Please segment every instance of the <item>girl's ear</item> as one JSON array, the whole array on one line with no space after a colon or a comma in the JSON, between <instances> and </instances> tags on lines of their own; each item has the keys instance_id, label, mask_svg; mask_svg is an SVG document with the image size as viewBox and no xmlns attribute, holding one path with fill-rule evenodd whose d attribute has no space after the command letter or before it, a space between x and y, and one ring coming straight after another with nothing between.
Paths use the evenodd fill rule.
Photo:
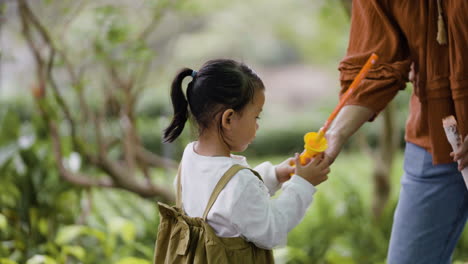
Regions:
<instances>
[{"instance_id":1,"label":"girl's ear","mask_svg":"<svg viewBox=\"0 0 468 264\"><path fill-rule=\"evenodd\" d=\"M231 129L232 125L232 119L235 113L233 109L227 109L222 113L221 120L221 124L224 129Z\"/></svg>"}]
</instances>

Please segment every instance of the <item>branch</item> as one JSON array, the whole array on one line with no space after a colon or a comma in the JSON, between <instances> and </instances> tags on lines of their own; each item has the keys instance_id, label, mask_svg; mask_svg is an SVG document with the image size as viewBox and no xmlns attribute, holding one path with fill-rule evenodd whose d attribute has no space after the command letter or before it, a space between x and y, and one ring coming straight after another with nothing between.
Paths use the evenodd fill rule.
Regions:
<instances>
[{"instance_id":1,"label":"branch","mask_svg":"<svg viewBox=\"0 0 468 264\"><path fill-rule=\"evenodd\" d=\"M398 129L394 126L395 122L393 116L394 116L393 103L390 103L386 108L383 113L383 123L382 128L383 132L381 132L380 142L379 145L381 145L383 149L382 158L390 164L392 163L395 151L397 147Z\"/></svg>"},{"instance_id":2,"label":"branch","mask_svg":"<svg viewBox=\"0 0 468 264\"><path fill-rule=\"evenodd\" d=\"M357 141L359 145L361 151L371 158L374 164L378 162L378 159L375 154L375 151L373 151L366 139L366 136L364 132L362 131L357 131Z\"/></svg>"},{"instance_id":3,"label":"branch","mask_svg":"<svg viewBox=\"0 0 468 264\"><path fill-rule=\"evenodd\" d=\"M170 159L164 158L149 151L140 145L137 150L137 155L138 159L149 165L153 166L154 167L160 167L168 169L177 169L178 167L178 163Z\"/></svg>"},{"instance_id":4,"label":"branch","mask_svg":"<svg viewBox=\"0 0 468 264\"><path fill-rule=\"evenodd\" d=\"M97 113L93 115L93 119L95 127L95 133L97 144L98 153L99 159L101 159L106 156L107 149L107 145L105 141L104 140L102 133L102 129L101 125L102 119L102 115L99 113Z\"/></svg>"},{"instance_id":5,"label":"branch","mask_svg":"<svg viewBox=\"0 0 468 264\"><path fill-rule=\"evenodd\" d=\"M121 188L133 191L145 197L149 197L157 195L163 197L167 200L172 200L173 196L172 192L167 192L163 189L155 186L149 182L149 173L143 166L142 170L146 178L146 183L141 184L135 179L134 175L135 159L129 160L130 155L126 155L127 160L125 167L116 162L113 162L107 158L106 151L107 153L107 146L102 136L101 125L102 117L98 113L98 117L94 118L99 155L99 167L108 173ZM124 140L125 154L134 152L135 147L131 138L127 136ZM123 122L123 130L126 135L130 135L127 128L130 126L128 118L125 118ZM136 156L132 153L132 157Z\"/></svg>"},{"instance_id":6,"label":"branch","mask_svg":"<svg viewBox=\"0 0 468 264\"><path fill-rule=\"evenodd\" d=\"M124 145L124 154L127 167L129 174L133 174L134 169L136 160L135 145L136 144L134 135L133 131L134 131L132 122L128 116L127 114L122 114L121 120L121 124L124 135L123 143Z\"/></svg>"},{"instance_id":7,"label":"branch","mask_svg":"<svg viewBox=\"0 0 468 264\"><path fill-rule=\"evenodd\" d=\"M60 137L58 133L56 125L53 121L49 121L49 128L51 135L53 146L53 152L59 172L59 175L65 180L73 184L83 187L87 188L92 187L115 187L114 183L109 178L102 179L98 179L94 180L90 177L86 175L79 173L73 173L65 168L62 161L63 157L61 149Z\"/></svg>"},{"instance_id":8,"label":"branch","mask_svg":"<svg viewBox=\"0 0 468 264\"><path fill-rule=\"evenodd\" d=\"M77 224L81 225L85 225L86 224L86 220L90 214L93 206L93 198L92 193L89 189L82 193L82 199L84 199L84 203L80 203L81 205L81 210L80 215L77 221Z\"/></svg>"},{"instance_id":9,"label":"branch","mask_svg":"<svg viewBox=\"0 0 468 264\"><path fill-rule=\"evenodd\" d=\"M44 26L42 25L34 14L29 7L26 1L24 0L18 0L20 5L20 9L32 24L36 27L40 34L40 35L46 43L52 43L52 41Z\"/></svg>"},{"instance_id":10,"label":"branch","mask_svg":"<svg viewBox=\"0 0 468 264\"><path fill-rule=\"evenodd\" d=\"M126 170L116 163L112 162L105 157L102 157L101 164L103 170L107 172L109 176L113 178L113 181L108 178L95 180L88 176L80 173L73 173L65 168L62 161L63 157L61 149L60 137L58 133L57 128L54 122L50 121L49 123L49 127L53 144L54 155L58 168L60 176L65 180L76 185L87 188L92 187L110 187L124 189L136 193L145 198L158 196L164 200L170 202L174 201L175 197L170 188L161 187L153 185L150 185L136 181L134 177L129 177L129 175L125 173Z\"/></svg>"},{"instance_id":11,"label":"branch","mask_svg":"<svg viewBox=\"0 0 468 264\"><path fill-rule=\"evenodd\" d=\"M106 61L107 68L111 80L115 86L122 90L123 94L123 99L122 108L120 112L120 122L124 137L123 138L124 155L129 175L134 175L134 169L136 166L136 154L135 147L139 146L140 144L138 140L136 131L135 131L134 108L134 103L135 101L131 92L134 83L132 80L124 81L120 76L115 66L110 63ZM110 96L109 92L107 95Z\"/></svg>"},{"instance_id":12,"label":"branch","mask_svg":"<svg viewBox=\"0 0 468 264\"><path fill-rule=\"evenodd\" d=\"M71 12L71 15L67 18L63 24L62 22L62 27L58 34L59 36L64 35L72 21L78 16L85 6L86 2L87 1L79 1L77 5L79 6L73 11L75 12Z\"/></svg>"},{"instance_id":13,"label":"branch","mask_svg":"<svg viewBox=\"0 0 468 264\"><path fill-rule=\"evenodd\" d=\"M148 172L143 166L142 170L146 178L146 182L141 182L136 178L134 174L136 163L137 152L136 151L140 146L135 133L133 124L126 114L130 110L122 111L122 126L125 136L123 140L125 150L124 152L126 160L126 166L123 166L117 162L113 162L105 155L106 147L101 135L99 121L96 122L98 145L99 150L102 155L99 155L99 162L98 166L108 174L120 188L134 192L144 197L160 196L167 201L174 201L175 198L173 193L170 188L163 188L152 184L148 184L149 176Z\"/></svg>"},{"instance_id":14,"label":"branch","mask_svg":"<svg viewBox=\"0 0 468 264\"><path fill-rule=\"evenodd\" d=\"M145 40L154 29L159 23L163 14L162 10L164 10L164 8L160 8L153 16L152 19L148 25L144 28L140 34L138 34L137 40Z\"/></svg>"},{"instance_id":15,"label":"branch","mask_svg":"<svg viewBox=\"0 0 468 264\"><path fill-rule=\"evenodd\" d=\"M134 116L134 107L135 99L131 92L134 85L134 80L127 82L121 79L113 64L109 67L112 79L118 88L123 89L125 104L121 112L124 122L124 134L125 154L127 158L127 166L123 166L117 162L111 160L106 156L108 149L100 127L101 116L93 118L96 128L96 134L99 156L87 151L78 138L75 121L69 108L60 91L52 72L55 54L59 54L64 60L73 83L78 86L81 78L76 75L73 66L63 51L57 48L53 42L50 34L33 13L25 0L18 0L23 32L36 61L38 78L51 86L54 96L70 126L74 148L95 166L108 174L109 178L99 179L94 179L88 175L72 172L63 165L63 158L61 140L56 123L46 110L44 101L36 100L45 122L49 127L54 156L60 176L65 180L79 186L87 188L95 186L119 188L136 193L144 197L159 197L167 201L174 201L175 197L172 188L150 184L150 174L147 167L148 163L142 163L140 167L146 179L140 181L134 175L133 169L137 163L138 149L143 148L137 137ZM46 63L37 44L34 40L31 28L36 29L50 50L50 55ZM83 106L84 101L83 94L79 94ZM150 160L146 158L141 160Z\"/></svg>"},{"instance_id":16,"label":"branch","mask_svg":"<svg viewBox=\"0 0 468 264\"><path fill-rule=\"evenodd\" d=\"M43 39L46 44L48 44L50 51L55 53L56 51L63 59L67 70L74 86L78 87L79 83L79 79L76 75L72 65L69 60L64 51L58 48L52 40L51 34L48 31L45 26L41 24L39 20L32 11L25 0L18 0L20 3L20 7L21 13L24 18L23 24L26 24L26 27L28 27L26 20L29 20L36 29L38 30L39 34ZM83 96L82 91L77 91L79 95L80 106L87 117L89 113L89 109L87 105L84 100ZM69 119L71 116L69 111L67 106L64 110L66 116L69 120L71 126L74 126L74 121ZM57 102L62 105L64 102L63 99ZM51 73L49 70L49 76ZM69 112L67 114L65 111Z\"/></svg>"},{"instance_id":17,"label":"branch","mask_svg":"<svg viewBox=\"0 0 468 264\"><path fill-rule=\"evenodd\" d=\"M142 63L140 68L137 67L134 72L133 77L134 75L134 80L135 86L133 95L136 99L139 96L145 87L145 85L143 85L141 80L147 79L147 77L150 71L151 62L152 61L148 60Z\"/></svg>"},{"instance_id":18,"label":"branch","mask_svg":"<svg viewBox=\"0 0 468 264\"><path fill-rule=\"evenodd\" d=\"M38 47L36 45L31 34L31 31L28 24L26 14L24 1L20 1L19 6L18 12L21 19L22 25L22 32L26 39L29 46L33 53L34 58L38 67L36 68L36 72L37 78L39 81L44 80L43 72L42 71L44 63Z\"/></svg>"},{"instance_id":19,"label":"branch","mask_svg":"<svg viewBox=\"0 0 468 264\"><path fill-rule=\"evenodd\" d=\"M126 173L127 170L117 163L111 161L107 158L103 158L102 163L102 168L107 174L111 176L119 187L120 188L128 190L138 194L143 197L151 197L158 196L162 198L167 201L174 201L175 199L174 193L172 192L171 188L161 187L155 185L149 186L144 182L140 182Z\"/></svg>"},{"instance_id":20,"label":"branch","mask_svg":"<svg viewBox=\"0 0 468 264\"><path fill-rule=\"evenodd\" d=\"M73 143L78 151L83 154L84 151L79 142L76 130L75 122L72 116L68 106L60 93L52 74L52 69L55 53L57 49L51 39L50 35L31 10L25 0L19 0L19 11L22 19L23 33L27 40L30 47L34 54L38 66L37 73L39 81L44 80L44 84L47 77L52 88L54 96L62 110L70 126ZM48 44L50 51L49 61L47 65L46 71L44 74L44 61L41 56L38 48L33 40L28 21L37 29L44 41Z\"/></svg>"}]
</instances>

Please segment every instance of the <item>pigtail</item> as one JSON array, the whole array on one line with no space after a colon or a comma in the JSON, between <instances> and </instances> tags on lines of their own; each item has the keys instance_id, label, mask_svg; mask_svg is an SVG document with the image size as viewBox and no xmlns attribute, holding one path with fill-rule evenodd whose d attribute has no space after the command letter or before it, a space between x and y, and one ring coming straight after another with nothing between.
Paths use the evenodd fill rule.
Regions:
<instances>
[{"instance_id":1,"label":"pigtail","mask_svg":"<svg viewBox=\"0 0 468 264\"><path fill-rule=\"evenodd\" d=\"M192 75L193 70L187 68L183 68L177 75L173 81L171 87L171 99L173 107L174 113L173 119L168 127L164 131L164 142L173 142L182 132L184 128L186 122L188 118L188 102L182 90L182 82L185 77Z\"/></svg>"}]
</instances>

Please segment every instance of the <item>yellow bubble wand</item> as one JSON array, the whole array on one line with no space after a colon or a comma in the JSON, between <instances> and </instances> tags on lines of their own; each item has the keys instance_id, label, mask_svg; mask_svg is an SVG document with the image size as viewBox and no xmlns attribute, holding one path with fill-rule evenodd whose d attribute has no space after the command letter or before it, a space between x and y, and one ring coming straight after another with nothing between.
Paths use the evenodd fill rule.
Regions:
<instances>
[{"instance_id":1,"label":"yellow bubble wand","mask_svg":"<svg viewBox=\"0 0 468 264\"><path fill-rule=\"evenodd\" d=\"M326 138L324 136L326 132L337 115L341 109L345 104L351 95L356 89L367 74L371 67L377 62L378 56L373 52L347 90L341 98L338 104L330 115L322 128L318 132L310 132L304 135L304 150L300 156L300 160L301 164L305 164L312 158L316 155L323 152L327 149L328 145Z\"/></svg>"}]
</instances>

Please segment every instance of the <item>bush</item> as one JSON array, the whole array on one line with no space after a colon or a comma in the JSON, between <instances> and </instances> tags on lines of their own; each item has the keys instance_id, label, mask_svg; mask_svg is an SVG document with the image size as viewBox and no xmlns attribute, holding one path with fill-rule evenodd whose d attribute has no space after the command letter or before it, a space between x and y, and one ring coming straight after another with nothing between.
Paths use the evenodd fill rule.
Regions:
<instances>
[{"instance_id":1,"label":"bush","mask_svg":"<svg viewBox=\"0 0 468 264\"><path fill-rule=\"evenodd\" d=\"M49 142L41 138L29 121L20 122L18 114L8 109L0 109L0 125L3 129L0 138L0 263L122 263L147 263L152 256L155 236L159 220L156 215L155 204L124 191L83 189L69 184L59 177ZM88 208L82 204L93 204Z\"/></svg>"}]
</instances>

